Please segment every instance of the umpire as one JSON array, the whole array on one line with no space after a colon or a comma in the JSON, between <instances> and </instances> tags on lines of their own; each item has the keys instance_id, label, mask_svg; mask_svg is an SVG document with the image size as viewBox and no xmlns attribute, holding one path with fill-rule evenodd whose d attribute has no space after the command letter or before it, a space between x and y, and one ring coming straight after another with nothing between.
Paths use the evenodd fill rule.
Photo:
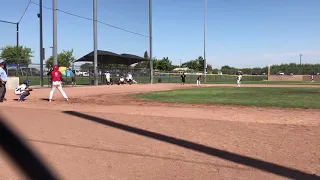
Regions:
<instances>
[{"instance_id":1,"label":"umpire","mask_svg":"<svg viewBox=\"0 0 320 180\"><path fill-rule=\"evenodd\" d=\"M0 103L3 103L1 102L6 101L5 97L6 91L6 84L8 79L7 74L5 70L4 64L2 63L0 63Z\"/></svg>"}]
</instances>

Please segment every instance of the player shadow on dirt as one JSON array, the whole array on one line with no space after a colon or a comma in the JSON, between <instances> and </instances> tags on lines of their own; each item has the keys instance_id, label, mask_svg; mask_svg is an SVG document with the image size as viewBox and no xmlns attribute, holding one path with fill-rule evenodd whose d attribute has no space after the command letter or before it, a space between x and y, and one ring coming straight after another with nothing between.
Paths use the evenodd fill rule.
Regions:
<instances>
[{"instance_id":1,"label":"player shadow on dirt","mask_svg":"<svg viewBox=\"0 0 320 180\"><path fill-rule=\"evenodd\" d=\"M181 139L150 131L111 121L97 117L73 111L64 111L64 113L70 115L98 123L132 133L151 138L157 140L172 144L202 153L212 156L218 157L226 160L244 165L258 169L281 176L293 179L302 179L307 180L320 179L320 177L315 174L311 174L295 169L279 165L274 163L268 162L250 157L234 153L207 146L189 141Z\"/></svg>"},{"instance_id":2,"label":"player shadow on dirt","mask_svg":"<svg viewBox=\"0 0 320 180\"><path fill-rule=\"evenodd\" d=\"M6 124L4 119L0 115L0 146L2 150L6 153L27 177L34 180L40 179L51 180L57 180L58 178L52 170L50 170L44 161L23 141L20 135L16 132L7 124Z\"/></svg>"},{"instance_id":3,"label":"player shadow on dirt","mask_svg":"<svg viewBox=\"0 0 320 180\"><path fill-rule=\"evenodd\" d=\"M187 160L179 158L174 158L163 156L154 155L150 154L133 152L127 151L115 150L102 148L86 147L87 146L74 145L66 143L60 143L48 141L41 140L27 139L26 138L27 141L40 143L47 144L62 146L70 147L75 148L85 149L99 151L115 153L120 154L131 155L145 157L160 159L167 160L177 161L189 163L206 165L216 167L233 169L240 170L249 170L246 168L231 166L224 165L208 162L203 162L199 161Z\"/></svg>"}]
</instances>

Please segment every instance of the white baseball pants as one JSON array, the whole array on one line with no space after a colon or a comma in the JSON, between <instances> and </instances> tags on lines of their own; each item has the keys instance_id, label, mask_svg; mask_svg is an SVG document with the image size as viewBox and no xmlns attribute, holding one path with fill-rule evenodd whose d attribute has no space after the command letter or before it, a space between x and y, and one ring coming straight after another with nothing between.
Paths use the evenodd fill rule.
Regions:
<instances>
[{"instance_id":1,"label":"white baseball pants","mask_svg":"<svg viewBox=\"0 0 320 180\"><path fill-rule=\"evenodd\" d=\"M68 98L62 87L61 82L62 81L53 81L52 83L52 87L50 93L49 100L52 100L52 98L56 88L57 88L65 99L69 99Z\"/></svg>"},{"instance_id":2,"label":"white baseball pants","mask_svg":"<svg viewBox=\"0 0 320 180\"><path fill-rule=\"evenodd\" d=\"M197 80L197 85L198 87L202 85L201 84L200 80Z\"/></svg>"}]
</instances>

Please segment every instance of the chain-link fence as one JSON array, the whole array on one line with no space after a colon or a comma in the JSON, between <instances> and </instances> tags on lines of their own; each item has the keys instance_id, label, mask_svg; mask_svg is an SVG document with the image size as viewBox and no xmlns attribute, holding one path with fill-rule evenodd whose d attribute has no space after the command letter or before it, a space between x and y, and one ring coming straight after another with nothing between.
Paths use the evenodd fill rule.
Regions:
<instances>
[{"instance_id":1,"label":"chain-link fence","mask_svg":"<svg viewBox=\"0 0 320 180\"><path fill-rule=\"evenodd\" d=\"M134 80L138 83L150 83L150 69L138 69L130 67L128 68L116 68L110 69L98 67L98 75L97 77L100 85L102 84L106 84L106 78L105 74L107 71L110 73L112 80L116 81L122 76L126 77L128 73L132 73ZM79 65L75 65L67 69L74 72L69 74L67 73L63 73L63 79L66 85L72 84L72 80L78 85L93 85L94 77L94 69L91 67L84 68ZM16 66L12 65L8 65L6 68L8 76L18 76L20 79L20 83L27 79L29 80L31 85L40 85L40 64L31 64L27 66L20 66L19 71ZM43 85L50 86L50 76L48 75L49 69L44 65L43 80Z\"/></svg>"},{"instance_id":2,"label":"chain-link fence","mask_svg":"<svg viewBox=\"0 0 320 180\"><path fill-rule=\"evenodd\" d=\"M97 77L100 85L106 84L106 72L110 72L110 76L113 81L118 81L121 76L126 77L128 73L132 74L134 80L139 84L145 84L150 83L150 69L141 69L132 67L124 68L111 68L98 67L98 75ZM91 67L82 67L79 65L73 65L75 66L65 69L75 70L71 74L63 73L63 79L66 85L71 85L73 81L78 85L93 85L94 79L94 69ZM8 76L16 76L20 77L21 84L24 80L28 79L31 85L40 85L40 64L31 64L27 66L21 66L18 71L15 66L8 66L7 69ZM181 83L181 73L167 72L161 72L155 71L154 76L153 83ZM206 78L206 83L234 83L236 80L236 75L224 75L208 74ZM267 79L267 75L243 75L242 81L262 81ZM44 66L43 81L44 86L50 86L50 78L48 75L49 69ZM197 78L200 74L186 73L186 83L195 83ZM204 79L203 74L201 79ZM73 73L75 78L73 80Z\"/></svg>"},{"instance_id":3,"label":"chain-link fence","mask_svg":"<svg viewBox=\"0 0 320 180\"><path fill-rule=\"evenodd\" d=\"M181 77L181 73L163 72L156 72L154 75L154 82L159 83L181 83L182 79ZM223 75L211 74L207 74L206 79L206 83L234 83L236 80L237 75ZM243 81L260 81L267 80L267 75L243 75L242 78ZM191 74L186 73L186 83L195 83L198 76L202 75L202 81L204 81L204 75L199 73Z\"/></svg>"}]
</instances>

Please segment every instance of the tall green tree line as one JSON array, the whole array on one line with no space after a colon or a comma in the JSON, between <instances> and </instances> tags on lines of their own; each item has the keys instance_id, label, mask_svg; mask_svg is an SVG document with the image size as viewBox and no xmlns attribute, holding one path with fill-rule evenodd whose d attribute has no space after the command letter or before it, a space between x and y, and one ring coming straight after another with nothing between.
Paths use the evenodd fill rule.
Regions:
<instances>
[{"instance_id":1,"label":"tall green tree line","mask_svg":"<svg viewBox=\"0 0 320 180\"><path fill-rule=\"evenodd\" d=\"M33 56L33 52L30 48L23 46L7 46L0 48L0 58L6 63L11 63L30 64ZM307 75L320 73L320 64L301 64L292 63L288 64L272 65L270 74L276 74L280 72L287 74L293 73L294 74L303 74ZM207 63L207 72L216 74L220 71L224 74L235 74L239 71L242 71L243 74L268 74L268 67L242 68L237 68L226 65L221 67L221 69L212 69L211 65ZM170 71L179 66L173 65L171 60L167 57L163 57L162 59L153 58L153 68L162 71ZM73 50L63 50L57 57L59 65L68 67L75 61L75 57L73 55ZM198 58L190 60L182 64L182 67L187 67L197 72L203 72L204 64L204 60L202 56L199 56ZM144 52L144 57L146 61L136 64L135 68L145 68L149 70L150 66L149 56L147 51ZM116 68L128 68L128 66L115 64L116 65L111 64L109 65L105 65L105 68L111 69ZM50 57L45 61L46 67L50 67L53 63L53 59L54 58ZM89 67L89 64L85 65Z\"/></svg>"}]
</instances>

